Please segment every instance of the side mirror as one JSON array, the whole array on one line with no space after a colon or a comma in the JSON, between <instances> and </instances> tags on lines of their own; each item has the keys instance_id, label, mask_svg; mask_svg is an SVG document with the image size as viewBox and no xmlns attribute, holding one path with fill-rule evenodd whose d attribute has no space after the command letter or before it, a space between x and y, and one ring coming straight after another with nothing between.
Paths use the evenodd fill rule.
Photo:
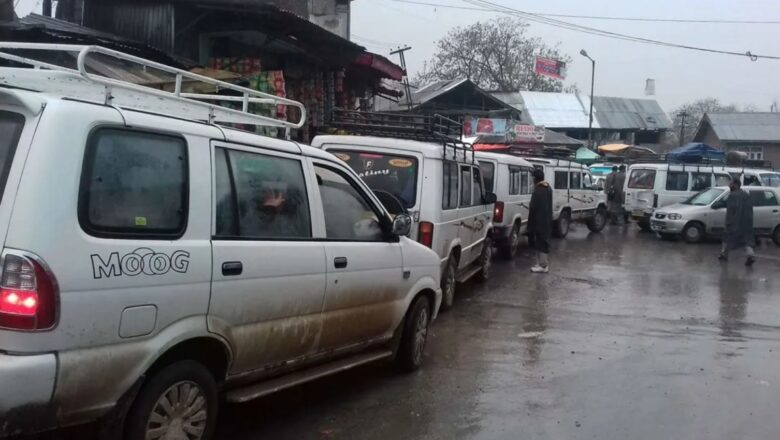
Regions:
<instances>
[{"instance_id":1,"label":"side mirror","mask_svg":"<svg viewBox=\"0 0 780 440\"><path fill-rule=\"evenodd\" d=\"M488 205L495 204L496 200L497 202L497 197L495 193L491 192L486 192L484 195L483 200L483 204Z\"/></svg>"},{"instance_id":2,"label":"side mirror","mask_svg":"<svg viewBox=\"0 0 780 440\"><path fill-rule=\"evenodd\" d=\"M378 190L373 190L374 193L380 201L390 214L394 215L403 214L407 213L407 211L399 199L392 194L386 191Z\"/></svg>"},{"instance_id":3,"label":"side mirror","mask_svg":"<svg viewBox=\"0 0 780 440\"><path fill-rule=\"evenodd\" d=\"M409 215L405 214L398 214L394 219L392 225L392 234L396 236L406 236L410 234L412 223L412 219Z\"/></svg>"}]
</instances>

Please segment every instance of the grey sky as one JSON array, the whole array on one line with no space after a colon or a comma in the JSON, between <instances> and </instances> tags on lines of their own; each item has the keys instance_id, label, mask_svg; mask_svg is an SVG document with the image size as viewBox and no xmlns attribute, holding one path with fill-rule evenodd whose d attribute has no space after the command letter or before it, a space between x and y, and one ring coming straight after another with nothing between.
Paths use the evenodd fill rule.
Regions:
<instances>
[{"instance_id":1,"label":"grey sky","mask_svg":"<svg viewBox=\"0 0 780 440\"><path fill-rule=\"evenodd\" d=\"M582 91L590 90L590 62L579 55L580 49L585 49L597 61L596 94L609 96L644 97L645 79L656 79L656 98L667 111L682 103L700 97L714 96L726 103L754 104L762 111L767 111L774 100L780 101L780 60L761 60L753 63L744 57L711 54L625 42L532 23L529 32L542 38L549 44L561 43L561 48L575 60L569 67L567 83L576 82ZM446 34L449 29L498 16L493 13L447 9L413 5L387 0L354 0L353 5L352 33L355 40L373 51L387 54L387 45L408 44L414 48L406 57L410 72L414 72L432 55L435 41ZM657 0L650 2L631 0L548 0L542 3L523 0L492 0L504 5L529 12L614 16L746 20L780 20L780 2L773 0ZM735 24L682 24L623 22L577 19L561 19L605 30L659 40L717 49L767 54L780 56L780 25ZM460 0L427 0L431 3L472 6Z\"/></svg>"},{"instance_id":2,"label":"grey sky","mask_svg":"<svg viewBox=\"0 0 780 440\"><path fill-rule=\"evenodd\" d=\"M532 23L530 33L541 37L549 44L560 42L563 50L574 58L567 83L576 82L582 91L589 91L590 63L578 54L580 49L585 49L597 60L596 93L600 95L631 97L643 97L645 79L656 79L657 98L665 109L670 110L681 103L701 97L713 96L726 103L753 104L763 111L767 111L774 100L780 101L780 60L760 60L753 63L744 57L709 54L679 49L665 48L610 39ZM414 48L407 56L410 71L415 73L432 54L435 42L455 26L464 26L476 21L490 19L498 14L412 5L389 0L354 0L352 30L355 41L376 52L387 54L391 45L408 44ZM492 0L505 5L530 12L641 17L749 20L780 20L780 2L773 0L657 0L650 2L631 0L548 0L542 3L523 0ZM665 41L739 52L747 51L780 56L780 25L736 24L682 24L623 22L577 19L565 20L606 30ZM17 12L23 16L36 6L38 0L21 0ZM460 0L427 0L432 3L471 6Z\"/></svg>"}]
</instances>

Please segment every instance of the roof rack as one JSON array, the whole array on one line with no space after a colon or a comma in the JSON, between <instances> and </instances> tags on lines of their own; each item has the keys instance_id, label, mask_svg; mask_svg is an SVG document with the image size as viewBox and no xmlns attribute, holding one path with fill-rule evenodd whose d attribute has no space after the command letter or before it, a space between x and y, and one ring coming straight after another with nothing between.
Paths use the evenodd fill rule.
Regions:
<instances>
[{"instance_id":1,"label":"roof rack","mask_svg":"<svg viewBox=\"0 0 780 440\"><path fill-rule=\"evenodd\" d=\"M52 77L43 82L39 75L30 75L22 69L0 69L11 70L0 77L0 85L30 89L119 107L153 112L186 119L203 121L213 124L217 122L298 129L304 126L306 119L306 109L302 103L200 75L121 52L98 46L38 43L0 42L0 59L31 66L37 70L42 69L68 73L68 77ZM139 66L143 69L154 69L173 75L175 79L175 90L171 92L90 73L87 68L89 63L98 61L96 54ZM249 104L261 104L291 106L300 109L301 117L297 123L254 114L249 111ZM53 64L29 57L31 52L51 52L76 56L76 69ZM239 96L193 94L181 92L183 80L205 83L215 87L217 92L228 91ZM241 104L240 110L223 105L208 103L202 100ZM23 51L25 55L16 55L5 51Z\"/></svg>"},{"instance_id":2,"label":"roof rack","mask_svg":"<svg viewBox=\"0 0 780 440\"><path fill-rule=\"evenodd\" d=\"M471 155L470 162L475 163L475 153L472 145L461 140L463 127L461 123L437 114L431 115L416 115L334 109L331 116L330 127L346 131L358 135L397 138L426 142L441 143L443 147L443 158L457 160L459 151L463 153L463 159L466 163L470 160L467 155ZM448 149L452 149L452 156L448 157Z\"/></svg>"}]
</instances>

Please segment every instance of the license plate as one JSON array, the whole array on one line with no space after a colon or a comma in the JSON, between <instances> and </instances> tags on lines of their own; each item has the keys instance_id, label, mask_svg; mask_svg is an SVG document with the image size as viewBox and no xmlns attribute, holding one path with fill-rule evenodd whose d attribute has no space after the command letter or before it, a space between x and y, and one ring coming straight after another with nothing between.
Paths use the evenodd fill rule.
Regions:
<instances>
[{"instance_id":1,"label":"license plate","mask_svg":"<svg viewBox=\"0 0 780 440\"><path fill-rule=\"evenodd\" d=\"M665 225L661 223L653 222L651 224L651 229L657 231L661 231L665 229Z\"/></svg>"},{"instance_id":2,"label":"license plate","mask_svg":"<svg viewBox=\"0 0 780 440\"><path fill-rule=\"evenodd\" d=\"M645 212L642 210L636 210L632 212L632 216L637 217L643 217L645 216Z\"/></svg>"}]
</instances>

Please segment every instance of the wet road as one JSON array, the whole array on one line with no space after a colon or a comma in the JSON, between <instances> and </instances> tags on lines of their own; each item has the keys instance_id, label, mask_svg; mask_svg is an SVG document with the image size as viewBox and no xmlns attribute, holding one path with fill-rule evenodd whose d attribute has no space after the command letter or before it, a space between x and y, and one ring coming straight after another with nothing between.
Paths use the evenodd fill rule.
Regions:
<instances>
[{"instance_id":1,"label":"wet road","mask_svg":"<svg viewBox=\"0 0 780 440\"><path fill-rule=\"evenodd\" d=\"M497 260L493 277L487 284L470 283L462 287L453 310L441 316L432 328L423 369L409 376L399 375L383 365L371 366L244 405L222 407L218 439L372 439L778 439L780 435L780 249L767 241L757 249L760 259L754 269L744 268L742 256L734 254L728 266L717 263L718 244L690 245L659 240L630 226L609 228L602 234L590 234L580 226L566 239L553 242L552 273L543 276L528 273L532 255L526 250L514 263Z\"/></svg>"}]
</instances>

